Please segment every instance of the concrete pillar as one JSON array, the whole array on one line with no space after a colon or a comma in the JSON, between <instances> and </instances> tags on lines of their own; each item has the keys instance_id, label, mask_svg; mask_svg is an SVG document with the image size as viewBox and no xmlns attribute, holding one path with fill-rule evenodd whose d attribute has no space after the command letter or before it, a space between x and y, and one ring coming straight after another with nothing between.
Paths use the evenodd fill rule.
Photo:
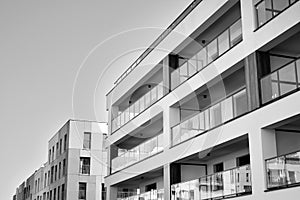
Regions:
<instances>
[{"instance_id":1,"label":"concrete pillar","mask_svg":"<svg viewBox=\"0 0 300 200\"><path fill-rule=\"evenodd\" d=\"M113 158L117 157L118 153L118 148L112 144L111 144L108 149L108 159L107 170L108 174L111 174L113 168L112 167L112 158Z\"/></svg>"},{"instance_id":2,"label":"concrete pillar","mask_svg":"<svg viewBox=\"0 0 300 200\"><path fill-rule=\"evenodd\" d=\"M243 29L243 39L248 39L251 37L253 37L253 30L257 29L256 28L256 13L254 7L253 1L242 1L244 0L240 1L241 9L242 31ZM251 10L249 10L249 8L254 8Z\"/></svg>"},{"instance_id":3,"label":"concrete pillar","mask_svg":"<svg viewBox=\"0 0 300 200\"><path fill-rule=\"evenodd\" d=\"M163 124L164 130L163 134L164 142L164 150L166 150L170 148L171 144L171 127L172 127L180 122L180 112L178 108L174 108L167 106L162 110L164 110L163 115Z\"/></svg>"},{"instance_id":4,"label":"concrete pillar","mask_svg":"<svg viewBox=\"0 0 300 200\"><path fill-rule=\"evenodd\" d=\"M165 164L163 168L163 174L164 190L164 200L171 200L171 191L170 176L170 164Z\"/></svg>"},{"instance_id":5,"label":"concrete pillar","mask_svg":"<svg viewBox=\"0 0 300 200\"><path fill-rule=\"evenodd\" d=\"M164 191L164 200L171 200L171 185L176 183L180 183L181 181L181 165L177 163L173 163L169 164L165 164L163 170Z\"/></svg>"},{"instance_id":6,"label":"concrete pillar","mask_svg":"<svg viewBox=\"0 0 300 200\"><path fill-rule=\"evenodd\" d=\"M117 198L117 194L118 190L117 187L109 186L107 186L107 190L106 197L107 200L116 200Z\"/></svg>"},{"instance_id":7,"label":"concrete pillar","mask_svg":"<svg viewBox=\"0 0 300 200\"><path fill-rule=\"evenodd\" d=\"M259 88L258 77L257 62L256 53L252 53L244 59L245 69L245 75L247 92L248 106L248 110L250 111L255 109L259 107L260 103L259 102Z\"/></svg>"},{"instance_id":8,"label":"concrete pillar","mask_svg":"<svg viewBox=\"0 0 300 200\"><path fill-rule=\"evenodd\" d=\"M255 197L259 198L258 197L263 194L265 189L266 189L266 180L267 180L265 164L265 159L275 156L276 156L276 139L275 130L267 129L260 129L256 128L256 129L251 130L248 135L249 137L249 145L250 155L252 179L252 191L253 199L257 199Z\"/></svg>"}]
</instances>

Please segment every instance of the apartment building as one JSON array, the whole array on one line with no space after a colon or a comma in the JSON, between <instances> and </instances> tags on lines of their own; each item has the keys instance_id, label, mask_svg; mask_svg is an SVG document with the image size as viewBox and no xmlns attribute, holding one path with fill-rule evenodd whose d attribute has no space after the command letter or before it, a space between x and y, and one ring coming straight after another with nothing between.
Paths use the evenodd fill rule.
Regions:
<instances>
[{"instance_id":1,"label":"apartment building","mask_svg":"<svg viewBox=\"0 0 300 200\"><path fill-rule=\"evenodd\" d=\"M82 120L68 120L48 142L48 158L46 163L45 163L17 188L16 193L13 198L16 200L72 200L76 199L81 200L101 200L105 199L104 177L107 172L107 151L104 147L104 142L107 135L107 124L97 122Z\"/></svg>"},{"instance_id":2,"label":"apartment building","mask_svg":"<svg viewBox=\"0 0 300 200\"><path fill-rule=\"evenodd\" d=\"M109 153L108 154L109 175L105 179L107 190L107 198L111 200L160 199L170 200L185 199L214 199L233 198L246 200L255 199L271 200L298 199L300 195L300 113L300 2L296 0L194 0L183 12L117 80L114 87L107 95Z\"/></svg>"}]
</instances>

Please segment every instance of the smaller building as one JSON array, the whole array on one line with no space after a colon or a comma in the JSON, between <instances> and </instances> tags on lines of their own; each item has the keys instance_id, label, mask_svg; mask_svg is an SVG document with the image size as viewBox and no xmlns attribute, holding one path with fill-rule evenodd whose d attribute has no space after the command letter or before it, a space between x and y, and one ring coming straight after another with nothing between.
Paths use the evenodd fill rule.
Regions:
<instances>
[{"instance_id":1,"label":"smaller building","mask_svg":"<svg viewBox=\"0 0 300 200\"><path fill-rule=\"evenodd\" d=\"M68 120L48 142L48 157L47 161L16 189L16 193L13 197L14 200L67 200L78 199L83 200L87 199L92 200L101 200L103 196L105 197L104 177L106 174L107 169L106 165L107 159L107 153L104 144L105 139L107 135L107 124L83 120Z\"/></svg>"}]
</instances>

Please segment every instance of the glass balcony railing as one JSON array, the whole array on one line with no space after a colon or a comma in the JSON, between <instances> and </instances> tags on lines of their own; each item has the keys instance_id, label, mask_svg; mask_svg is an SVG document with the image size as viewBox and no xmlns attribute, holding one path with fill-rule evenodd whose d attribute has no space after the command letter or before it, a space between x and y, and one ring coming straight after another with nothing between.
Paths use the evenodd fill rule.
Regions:
<instances>
[{"instance_id":1,"label":"glass balcony railing","mask_svg":"<svg viewBox=\"0 0 300 200\"><path fill-rule=\"evenodd\" d=\"M257 27L259 27L263 25L282 12L287 8L294 4L294 3L298 1L299 0L261 0L255 5L257 21Z\"/></svg>"},{"instance_id":2,"label":"glass balcony railing","mask_svg":"<svg viewBox=\"0 0 300 200\"><path fill-rule=\"evenodd\" d=\"M159 152L163 151L163 134L160 134L156 136L139 145L132 149L128 150L117 157L112 159L112 173L117 171L137 162L153 155Z\"/></svg>"},{"instance_id":3,"label":"glass balcony railing","mask_svg":"<svg viewBox=\"0 0 300 200\"><path fill-rule=\"evenodd\" d=\"M248 105L247 101L246 88L240 90L232 95L217 103L211 106L190 118L171 128L171 133L172 145L175 145L195 136L203 132L213 128L245 113L248 112Z\"/></svg>"},{"instance_id":4,"label":"glass balcony railing","mask_svg":"<svg viewBox=\"0 0 300 200\"><path fill-rule=\"evenodd\" d=\"M122 112L120 112L118 116L112 120L112 132L116 131L118 129L131 120L136 116L149 107L157 101L163 97L163 84L162 82L157 85L151 90L130 106Z\"/></svg>"},{"instance_id":5,"label":"glass balcony railing","mask_svg":"<svg viewBox=\"0 0 300 200\"><path fill-rule=\"evenodd\" d=\"M154 190L140 194L127 193L121 192L123 193L118 193L118 195L117 200L163 200L164 198L164 189L160 189L158 190Z\"/></svg>"},{"instance_id":6,"label":"glass balcony railing","mask_svg":"<svg viewBox=\"0 0 300 200\"><path fill-rule=\"evenodd\" d=\"M239 19L212 41L202 49L195 55L189 59L180 58L185 60L183 65L175 70L171 74L171 88L172 90L178 86L192 76L197 72L201 70L210 63L219 57L242 40L242 28L241 19Z\"/></svg>"},{"instance_id":7,"label":"glass balcony railing","mask_svg":"<svg viewBox=\"0 0 300 200\"><path fill-rule=\"evenodd\" d=\"M246 194L250 194L252 191L251 174L250 165L246 165L229 170L202 177L198 179L182 183L175 184L171 186L171 200L182 200L186 199L193 200L218 199Z\"/></svg>"},{"instance_id":8,"label":"glass balcony railing","mask_svg":"<svg viewBox=\"0 0 300 200\"><path fill-rule=\"evenodd\" d=\"M267 176L267 188L270 189L278 188L282 187L286 187L291 185L300 184L300 151L299 151L292 153L281 156L279 156L275 158L268 159L266 160Z\"/></svg>"},{"instance_id":9,"label":"glass balcony railing","mask_svg":"<svg viewBox=\"0 0 300 200\"><path fill-rule=\"evenodd\" d=\"M299 59L288 63L278 69L270 74L260 79L261 86L262 102L263 104L268 102L279 97L288 93L296 90L300 85L300 59Z\"/></svg>"}]
</instances>

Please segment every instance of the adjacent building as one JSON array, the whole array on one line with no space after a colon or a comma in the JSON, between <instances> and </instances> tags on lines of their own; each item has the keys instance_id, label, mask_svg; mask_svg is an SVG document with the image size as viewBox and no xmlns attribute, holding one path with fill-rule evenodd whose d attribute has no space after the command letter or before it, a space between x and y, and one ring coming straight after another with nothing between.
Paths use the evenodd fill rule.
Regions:
<instances>
[{"instance_id":1,"label":"adjacent building","mask_svg":"<svg viewBox=\"0 0 300 200\"><path fill-rule=\"evenodd\" d=\"M48 142L48 158L46 163L45 163L17 188L16 193L13 198L16 200L72 200L76 199L83 200L103 200L105 196L104 176L106 175L107 168L106 164L107 160L107 151L104 147L104 142L107 135L107 124L97 122L81 120L68 120L60 129Z\"/></svg>"},{"instance_id":2,"label":"adjacent building","mask_svg":"<svg viewBox=\"0 0 300 200\"><path fill-rule=\"evenodd\" d=\"M108 175L105 179L108 200L158 199L171 200L184 199L214 199L233 198L246 200L255 199L271 200L294 199L300 197L300 112L300 2L296 0L194 0L183 12L123 74L117 81L113 89L107 94L108 128Z\"/></svg>"}]
</instances>

